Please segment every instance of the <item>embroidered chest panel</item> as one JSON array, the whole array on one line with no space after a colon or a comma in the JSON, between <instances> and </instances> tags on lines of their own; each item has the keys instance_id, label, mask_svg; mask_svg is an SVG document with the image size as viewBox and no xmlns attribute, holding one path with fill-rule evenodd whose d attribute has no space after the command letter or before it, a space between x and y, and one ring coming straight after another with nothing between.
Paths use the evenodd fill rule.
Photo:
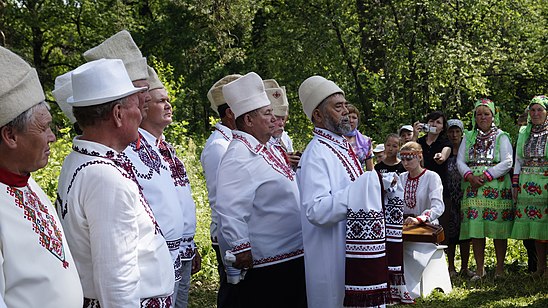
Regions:
<instances>
[{"instance_id":1,"label":"embroidered chest panel","mask_svg":"<svg viewBox=\"0 0 548 308\"><path fill-rule=\"evenodd\" d=\"M525 144L523 153L526 161L538 162L543 160L546 161L546 145L548 141L548 130L544 130L544 131L536 133L532 131Z\"/></svg>"},{"instance_id":2,"label":"embroidered chest panel","mask_svg":"<svg viewBox=\"0 0 548 308\"><path fill-rule=\"evenodd\" d=\"M132 165L136 176L147 180L151 180L154 173L155 172L160 175L161 169L167 170L166 166L163 166L161 158L158 154L146 140L142 135L139 135L139 138L137 142L132 142L129 146L133 152L137 153L140 160L148 169L146 173L142 173L137 170L134 165Z\"/></svg>"},{"instance_id":3,"label":"embroidered chest panel","mask_svg":"<svg viewBox=\"0 0 548 308\"><path fill-rule=\"evenodd\" d=\"M412 209L416 207L417 203L416 201L417 191L421 177L420 176L416 178L414 178L408 177L406 184L405 182L404 193L404 199L406 207Z\"/></svg>"},{"instance_id":4,"label":"embroidered chest panel","mask_svg":"<svg viewBox=\"0 0 548 308\"><path fill-rule=\"evenodd\" d=\"M13 187L8 186L7 191L10 196L14 197L15 205L23 210L23 217L31 223L32 229L38 236L38 241L41 246L60 260L64 268L68 268L70 264L66 260L63 244L63 240L61 231L57 225L53 215L50 214L48 208L42 203L37 195L27 185L28 191L23 191Z\"/></svg>"},{"instance_id":5,"label":"embroidered chest panel","mask_svg":"<svg viewBox=\"0 0 548 308\"><path fill-rule=\"evenodd\" d=\"M184 165L182 161L175 155L175 149L171 145L164 141L161 141L158 146L160 153L166 162L168 162L171 176L174 182L174 186L185 186L190 184L186 170Z\"/></svg>"},{"instance_id":6,"label":"embroidered chest panel","mask_svg":"<svg viewBox=\"0 0 548 308\"><path fill-rule=\"evenodd\" d=\"M478 164L488 164L492 163L495 159L495 155L497 134L496 131L486 136L482 136L478 135L474 144L469 150L468 154L470 162Z\"/></svg>"},{"instance_id":7,"label":"embroidered chest panel","mask_svg":"<svg viewBox=\"0 0 548 308\"><path fill-rule=\"evenodd\" d=\"M346 170L347 174L352 182L356 180L363 172L357 158L353 153L353 152L349 146L346 154L337 148L326 142L322 140L318 140L320 144L326 146L329 150L335 154L335 155L342 164Z\"/></svg>"}]
</instances>

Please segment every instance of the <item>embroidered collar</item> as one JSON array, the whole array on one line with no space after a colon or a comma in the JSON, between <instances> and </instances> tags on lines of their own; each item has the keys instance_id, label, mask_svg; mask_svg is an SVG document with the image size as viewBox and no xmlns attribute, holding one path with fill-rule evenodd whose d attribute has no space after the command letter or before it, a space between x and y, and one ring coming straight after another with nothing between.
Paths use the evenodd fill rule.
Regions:
<instances>
[{"instance_id":1,"label":"embroidered collar","mask_svg":"<svg viewBox=\"0 0 548 308\"><path fill-rule=\"evenodd\" d=\"M265 145L261 144L256 138L249 134L242 131L237 130L233 130L232 133L233 139L242 142L251 152L255 154L259 154L265 147Z\"/></svg>"},{"instance_id":2,"label":"embroidered collar","mask_svg":"<svg viewBox=\"0 0 548 308\"><path fill-rule=\"evenodd\" d=\"M25 187L27 184L30 177L30 173L29 175L21 175L13 173L5 169L1 168L0 169L0 182L12 187Z\"/></svg>"},{"instance_id":3,"label":"embroidered collar","mask_svg":"<svg viewBox=\"0 0 548 308\"><path fill-rule=\"evenodd\" d=\"M232 140L232 130L231 130L220 122L219 122L215 124L215 130L216 130L222 135L225 140L230 141Z\"/></svg>"},{"instance_id":4,"label":"embroidered collar","mask_svg":"<svg viewBox=\"0 0 548 308\"><path fill-rule=\"evenodd\" d=\"M350 147L350 145L347 140L344 136L338 135L328 130L316 127L315 126L313 133L321 139L323 139L331 143L332 143L336 144L344 149L348 150Z\"/></svg>"},{"instance_id":5,"label":"embroidered collar","mask_svg":"<svg viewBox=\"0 0 548 308\"><path fill-rule=\"evenodd\" d=\"M276 171L283 175L287 178L292 181L294 180L294 172L289 165L289 161L280 147L279 151L276 146L270 147L262 144L255 138L251 135L241 131L235 130L232 132L233 140L241 142L253 153L262 156L265 161ZM276 150L278 151L278 155L274 154Z\"/></svg>"},{"instance_id":6,"label":"embroidered collar","mask_svg":"<svg viewBox=\"0 0 548 308\"><path fill-rule=\"evenodd\" d=\"M120 155L117 151L109 147L99 143L91 141L83 140L79 139L79 135L73 139L73 147L72 145L73 150L77 152L85 155L102 157L112 159Z\"/></svg>"}]
</instances>

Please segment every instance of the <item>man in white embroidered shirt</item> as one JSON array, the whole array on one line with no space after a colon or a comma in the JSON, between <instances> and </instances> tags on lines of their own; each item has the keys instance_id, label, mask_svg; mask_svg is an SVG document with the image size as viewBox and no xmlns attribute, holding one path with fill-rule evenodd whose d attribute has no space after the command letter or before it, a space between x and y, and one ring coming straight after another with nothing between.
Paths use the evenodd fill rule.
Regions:
<instances>
[{"instance_id":1,"label":"man in white embroidered shirt","mask_svg":"<svg viewBox=\"0 0 548 308\"><path fill-rule=\"evenodd\" d=\"M73 150L65 159L60 175L58 191L58 207L62 214L62 221L77 264L84 293L84 307L170 307L174 288L174 271L172 259L156 219L137 182L134 168L129 159L122 151L138 137L138 128L142 119L139 103L138 92L147 91L147 87L134 87L122 61L118 59L103 59L89 62L75 69L71 75L73 95L66 100L72 106L74 115L83 132L73 140Z\"/></svg>"},{"instance_id":2,"label":"man in white embroidered shirt","mask_svg":"<svg viewBox=\"0 0 548 308\"><path fill-rule=\"evenodd\" d=\"M50 152L49 144L55 141L55 137L50 128L52 120L36 70L17 55L0 46L0 307L20 308L31 307L53 308L58 307L82 307L82 290L77 270L62 227L54 207L47 196L33 179L30 174L46 166Z\"/></svg>"},{"instance_id":3,"label":"man in white embroidered shirt","mask_svg":"<svg viewBox=\"0 0 548 308\"><path fill-rule=\"evenodd\" d=\"M231 307L231 297L234 292L232 285L228 283L226 272L218 243L218 215L216 211L217 195L217 178L219 165L223 156L227 149L229 144L232 139L232 130L236 128L234 114L226 102L223 95L222 90L223 86L241 77L238 73L225 76L216 82L214 84L207 93L207 97L211 105L211 109L221 118L220 122L216 123L213 131L207 140L200 157L200 161L203 169L207 187L209 203L211 210L210 236L213 248L215 252L217 261L217 269L219 276L219 289L217 295L217 308L227 308Z\"/></svg>"},{"instance_id":4,"label":"man in white embroidered shirt","mask_svg":"<svg viewBox=\"0 0 548 308\"><path fill-rule=\"evenodd\" d=\"M309 308L336 308L346 306L359 307L378 306L386 304L389 297L388 284L388 270L385 251L385 224L381 193L381 184L377 172L364 172L352 148L343 136L350 128L344 93L335 83L320 76L312 76L303 82L299 89L299 96L305 113L315 126L313 138L302 155L297 173L301 197L302 223L308 303Z\"/></svg>"},{"instance_id":5,"label":"man in white embroidered shirt","mask_svg":"<svg viewBox=\"0 0 548 308\"><path fill-rule=\"evenodd\" d=\"M237 129L232 132L233 138L220 164L217 187L217 200L224 200L216 204L220 224L218 236L221 253L228 250L236 257L232 267L248 270L245 278L236 284L237 293L234 305L238 307L302 307L306 306L303 255L299 203L299 195L295 174L286 161L280 148L266 146L273 132L275 119L261 79L256 73L251 73L223 86L223 95L235 116Z\"/></svg>"}]
</instances>

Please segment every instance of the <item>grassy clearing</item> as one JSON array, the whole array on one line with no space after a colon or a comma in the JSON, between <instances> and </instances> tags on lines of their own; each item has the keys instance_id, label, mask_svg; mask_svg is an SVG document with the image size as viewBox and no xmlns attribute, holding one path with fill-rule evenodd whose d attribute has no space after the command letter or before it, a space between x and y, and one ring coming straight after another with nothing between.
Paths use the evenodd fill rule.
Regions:
<instances>
[{"instance_id":1,"label":"grassy clearing","mask_svg":"<svg viewBox=\"0 0 548 308\"><path fill-rule=\"evenodd\" d=\"M474 283L460 276L453 280L453 291L448 294L435 292L428 297L417 301L416 307L548 307L548 280L536 279L526 272L527 266L527 255L521 241L509 240L508 249L506 260L507 276L502 279L495 281L493 277L495 261L493 242L488 239L485 259L488 275L484 280ZM184 160L192 187L193 195L197 208L198 223L196 237L202 257L202 270L193 277L190 294L189 308L203 308L216 307L216 292L218 285L215 254L210 244L209 233L210 213L207 196L207 191L199 158L205 140L194 140L179 133L172 134L170 140L176 140L175 144L179 155ZM37 172L32 175L54 201L60 168L64 158L70 151L72 138L67 131L51 146L52 150L48 167ZM457 252L456 265L460 269L460 257ZM471 256L470 264L474 269L475 265Z\"/></svg>"}]
</instances>

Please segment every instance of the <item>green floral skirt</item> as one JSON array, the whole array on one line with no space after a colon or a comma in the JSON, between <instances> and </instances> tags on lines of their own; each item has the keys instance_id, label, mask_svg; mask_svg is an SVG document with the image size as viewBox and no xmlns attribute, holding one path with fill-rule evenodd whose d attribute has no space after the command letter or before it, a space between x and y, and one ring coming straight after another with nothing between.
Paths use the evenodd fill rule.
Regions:
<instances>
[{"instance_id":1,"label":"green floral skirt","mask_svg":"<svg viewBox=\"0 0 548 308\"><path fill-rule=\"evenodd\" d=\"M473 189L468 181L462 183L463 195L461 206L461 224L460 239L481 238L506 239L511 236L514 220L514 214L515 210L513 205L510 174L507 174L484 184L477 189ZM490 166L475 166L471 168L474 175L480 175Z\"/></svg>"},{"instance_id":2,"label":"green floral skirt","mask_svg":"<svg viewBox=\"0 0 548 308\"><path fill-rule=\"evenodd\" d=\"M520 174L517 202L514 225L511 237L517 239L527 239L548 240L548 166L541 166L537 167L522 167Z\"/></svg>"}]
</instances>

